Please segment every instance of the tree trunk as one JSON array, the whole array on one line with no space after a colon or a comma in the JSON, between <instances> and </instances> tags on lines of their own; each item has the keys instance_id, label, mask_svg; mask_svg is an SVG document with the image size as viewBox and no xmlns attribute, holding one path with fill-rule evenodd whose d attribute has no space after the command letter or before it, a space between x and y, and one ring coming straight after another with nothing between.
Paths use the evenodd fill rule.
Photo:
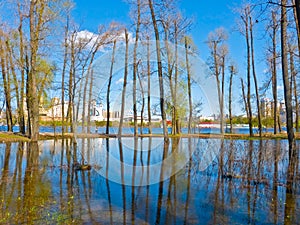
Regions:
<instances>
[{"instance_id":1,"label":"tree trunk","mask_svg":"<svg viewBox=\"0 0 300 225\"><path fill-rule=\"evenodd\" d=\"M88 106L88 110L89 114L88 112L87 127L87 133L91 133L91 107L92 109L91 105L93 96L92 97L93 89L94 73L93 69L91 69L90 73L89 71L90 77L89 91Z\"/></svg>"},{"instance_id":2,"label":"tree trunk","mask_svg":"<svg viewBox=\"0 0 300 225\"><path fill-rule=\"evenodd\" d=\"M295 141L294 139L293 120L292 98L289 80L288 61L287 57L288 53L287 48L287 11L285 7L286 3L287 5L287 0L282 0L281 3L281 46L282 68L282 72L284 88L284 95L286 110L286 121L288 137L289 145L289 161L290 159L291 161L294 156L294 149Z\"/></svg>"},{"instance_id":3,"label":"tree trunk","mask_svg":"<svg viewBox=\"0 0 300 225\"><path fill-rule=\"evenodd\" d=\"M137 77L137 69L138 65L137 58L137 52L139 37L139 32L141 20L141 15L140 10L141 4L140 0L137 0L137 21L136 34L134 47L133 58L133 99L133 109L134 127L134 136L137 136L138 132L137 113L137 101L136 97Z\"/></svg>"},{"instance_id":4,"label":"tree trunk","mask_svg":"<svg viewBox=\"0 0 300 225\"><path fill-rule=\"evenodd\" d=\"M121 109L120 121L119 126L118 132L118 136L121 137L122 133L123 120L124 118L125 102L126 88L127 84L128 68L128 50L129 46L128 33L126 28L125 31L125 42L126 46L125 53L125 57L124 74L123 88L122 92Z\"/></svg>"},{"instance_id":5,"label":"tree trunk","mask_svg":"<svg viewBox=\"0 0 300 225\"><path fill-rule=\"evenodd\" d=\"M153 5L152 0L148 0L151 13L152 21L155 34L156 46L157 61L158 71L159 84L160 96L160 104L162 121L163 129L163 134L166 142L167 140L168 142L168 133L166 121L165 105L164 94L163 75L161 58L161 54L160 39L159 32L156 19Z\"/></svg>"},{"instance_id":6,"label":"tree trunk","mask_svg":"<svg viewBox=\"0 0 300 225\"><path fill-rule=\"evenodd\" d=\"M249 112L246 96L245 91L244 82L242 78L240 78L242 90L242 94L243 100L245 106L245 110L247 115L247 118L249 118Z\"/></svg>"},{"instance_id":7,"label":"tree trunk","mask_svg":"<svg viewBox=\"0 0 300 225\"><path fill-rule=\"evenodd\" d=\"M277 23L276 14L273 10L272 15L272 57L271 62L272 82L272 91L274 104L273 107L274 130L274 134L278 133L277 132L277 119L278 107L277 88L277 65L276 61L277 57L277 49L276 51L277 43Z\"/></svg>"},{"instance_id":8,"label":"tree trunk","mask_svg":"<svg viewBox=\"0 0 300 225\"><path fill-rule=\"evenodd\" d=\"M295 0L295 6L297 7L294 7L293 11L295 22L297 34L298 52L299 56L300 54L300 23L299 25L300 21L300 0Z\"/></svg>"},{"instance_id":9,"label":"tree trunk","mask_svg":"<svg viewBox=\"0 0 300 225\"><path fill-rule=\"evenodd\" d=\"M43 16L46 2L41 1L31 1L30 4L29 20L30 32L30 65L28 77L28 83L29 87L28 92L28 99L31 124L31 141L37 141L39 136L39 103L37 87L36 76L36 66L38 58L37 57L40 41L40 34L44 20Z\"/></svg>"},{"instance_id":10,"label":"tree trunk","mask_svg":"<svg viewBox=\"0 0 300 225\"><path fill-rule=\"evenodd\" d=\"M11 103L11 97L10 92L11 94L10 87L10 80L8 71L8 67L5 65L7 64L5 54L4 43L1 39L0 41L0 61L1 65L3 82L4 92L6 107L6 115L7 131L12 132L13 130L12 112Z\"/></svg>"},{"instance_id":11,"label":"tree trunk","mask_svg":"<svg viewBox=\"0 0 300 225\"><path fill-rule=\"evenodd\" d=\"M221 59L222 59L221 68L222 68L222 72L221 89L221 94L220 111L220 131L223 135L224 131L224 97L225 89L224 91L225 85L225 57L227 56L223 55Z\"/></svg>"},{"instance_id":12,"label":"tree trunk","mask_svg":"<svg viewBox=\"0 0 300 225\"><path fill-rule=\"evenodd\" d=\"M83 95L82 107L83 106L82 114L81 119L82 117L82 131L80 132L86 132L86 129L87 117L86 113L89 113L89 111L85 110L88 108L86 103L88 102L86 101L88 96L86 95L89 93L87 93L89 81L89 72L91 71L87 71L84 78L82 75L81 82L84 82ZM86 69L82 68L83 71L86 71L84 70Z\"/></svg>"},{"instance_id":13,"label":"tree trunk","mask_svg":"<svg viewBox=\"0 0 300 225\"><path fill-rule=\"evenodd\" d=\"M29 107L29 97L28 99L29 93L29 81L28 83L29 75L29 57L27 53L27 51L24 52L26 52L25 56L25 60L26 76L26 102L27 118L27 125L28 129L26 131L26 135L29 137L31 137L32 130L31 129L31 119Z\"/></svg>"},{"instance_id":14,"label":"tree trunk","mask_svg":"<svg viewBox=\"0 0 300 225\"><path fill-rule=\"evenodd\" d=\"M20 98L21 100L19 89L19 85L15 68L13 60L12 51L8 40L6 40L7 58L7 68L9 68L11 72L13 79L14 86L16 99L17 103L17 118L19 126L19 131L23 134L25 134L25 129L22 125L24 117L22 117L22 112Z\"/></svg>"},{"instance_id":15,"label":"tree trunk","mask_svg":"<svg viewBox=\"0 0 300 225\"><path fill-rule=\"evenodd\" d=\"M300 0L295 0L295 9L297 17L297 24L296 24L298 28L298 32L299 30L300 32ZM298 33L298 39L300 39L299 34L299 31Z\"/></svg>"},{"instance_id":16,"label":"tree trunk","mask_svg":"<svg viewBox=\"0 0 300 225\"><path fill-rule=\"evenodd\" d=\"M70 57L71 57L69 73L68 88L68 105L67 116L67 120L70 124L70 128L71 133L74 133L73 114L74 114L73 95L74 95L73 90L73 80L75 76L75 43L74 43L76 38L75 35L75 33L74 32L71 36L70 45Z\"/></svg>"},{"instance_id":17,"label":"tree trunk","mask_svg":"<svg viewBox=\"0 0 300 225\"><path fill-rule=\"evenodd\" d=\"M143 83L141 78L138 72L137 74L138 78L141 91L142 97L142 103L140 115L141 119L140 130L140 134L143 134L143 126L144 120L143 115L144 115L145 99L145 94L143 86Z\"/></svg>"},{"instance_id":18,"label":"tree trunk","mask_svg":"<svg viewBox=\"0 0 300 225\"><path fill-rule=\"evenodd\" d=\"M25 68L24 52L23 33L23 16L20 9L20 3L18 3L19 23L18 31L19 33L19 42L20 60L19 58L20 64L21 83L20 86L20 108L18 112L19 112L19 128L21 133L24 134L26 133L25 117L24 106L25 92L24 94L25 86Z\"/></svg>"},{"instance_id":19,"label":"tree trunk","mask_svg":"<svg viewBox=\"0 0 300 225\"><path fill-rule=\"evenodd\" d=\"M213 52L214 68L215 71L214 71L216 79L217 87L218 98L220 114L220 118L222 115L222 97L220 83L219 75L220 77L219 66L217 50L217 41L213 41L213 46L212 48ZM220 121L220 132L223 133L222 126L222 118Z\"/></svg>"},{"instance_id":20,"label":"tree trunk","mask_svg":"<svg viewBox=\"0 0 300 225\"><path fill-rule=\"evenodd\" d=\"M174 122L175 129L175 133L177 134L181 134L180 121L177 108L177 100L178 82L178 29L176 21L175 22L175 42L175 77L174 82L175 80L174 95L174 115L175 123Z\"/></svg>"},{"instance_id":21,"label":"tree trunk","mask_svg":"<svg viewBox=\"0 0 300 225\"><path fill-rule=\"evenodd\" d=\"M151 114L151 73L150 56L150 44L149 37L147 37L147 76L148 80L147 89L148 89L147 91L148 97L147 95L147 100L148 118L148 124L149 134L152 134Z\"/></svg>"},{"instance_id":22,"label":"tree trunk","mask_svg":"<svg viewBox=\"0 0 300 225\"><path fill-rule=\"evenodd\" d=\"M110 116L110 92L112 79L113 71L113 67L115 59L114 60L115 56L116 43L116 39L113 44L113 49L111 63L109 79L108 83L106 99L107 113L106 131L106 134L109 134L109 130Z\"/></svg>"},{"instance_id":23,"label":"tree trunk","mask_svg":"<svg viewBox=\"0 0 300 225\"><path fill-rule=\"evenodd\" d=\"M230 128L230 132L231 134L233 130L232 127L232 90L233 76L235 73L235 68L232 64L230 67L230 74L229 89L229 114Z\"/></svg>"},{"instance_id":24,"label":"tree trunk","mask_svg":"<svg viewBox=\"0 0 300 225\"><path fill-rule=\"evenodd\" d=\"M256 101L258 117L258 126L260 138L262 135L262 127L261 116L261 112L259 90L256 74L255 65L254 47L253 29L252 17L250 15L249 17L249 21L250 25L249 28L250 35L251 51L251 56L252 72L254 81L256 97Z\"/></svg>"},{"instance_id":25,"label":"tree trunk","mask_svg":"<svg viewBox=\"0 0 300 225\"><path fill-rule=\"evenodd\" d=\"M248 114L249 132L250 136L253 136L253 132L252 117L251 97L251 77L250 72L251 65L250 60L251 58L250 53L249 26L249 10L251 10L247 7L245 10L245 16L246 14L245 23L246 38L247 54L247 102Z\"/></svg>"},{"instance_id":26,"label":"tree trunk","mask_svg":"<svg viewBox=\"0 0 300 225\"><path fill-rule=\"evenodd\" d=\"M192 113L193 109L192 102L191 83L191 75L189 62L188 51L188 44L186 36L185 38L185 47L186 59L187 77L188 92L189 106L189 110L188 127L188 133L191 133L192 117Z\"/></svg>"},{"instance_id":27,"label":"tree trunk","mask_svg":"<svg viewBox=\"0 0 300 225\"><path fill-rule=\"evenodd\" d=\"M66 69L68 57L68 43L69 25L69 16L67 16L66 27L65 25L64 43L64 56L62 72L61 87L61 105L62 109L61 113L62 127L62 135L64 135L66 126L65 125L65 79Z\"/></svg>"},{"instance_id":28,"label":"tree trunk","mask_svg":"<svg viewBox=\"0 0 300 225\"><path fill-rule=\"evenodd\" d=\"M297 78L297 71L295 70L294 59L294 55L293 48L290 43L289 46L289 58L290 64L291 80L290 85L291 83L291 95L294 94L295 104L294 109L295 107L295 126L297 133L299 130L299 108L297 86L297 81L296 76Z\"/></svg>"},{"instance_id":29,"label":"tree trunk","mask_svg":"<svg viewBox=\"0 0 300 225\"><path fill-rule=\"evenodd\" d=\"M176 98L175 100L174 93L175 95L173 84L173 70L172 53L170 49L169 42L168 43L169 37L169 25L168 23L164 23L164 32L165 36L164 39L166 52L167 58L167 75L169 82L171 97L171 104L170 104L172 108L171 111L172 115L172 133L173 135L176 134L176 127L173 123L175 123L175 114L177 107L175 104Z\"/></svg>"}]
</instances>

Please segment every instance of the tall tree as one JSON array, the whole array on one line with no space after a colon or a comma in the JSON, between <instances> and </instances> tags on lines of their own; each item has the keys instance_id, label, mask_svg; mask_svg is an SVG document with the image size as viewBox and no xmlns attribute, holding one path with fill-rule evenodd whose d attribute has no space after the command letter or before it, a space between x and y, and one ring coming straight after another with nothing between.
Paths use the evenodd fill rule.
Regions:
<instances>
[{"instance_id":1,"label":"tall tree","mask_svg":"<svg viewBox=\"0 0 300 225\"><path fill-rule=\"evenodd\" d=\"M23 135L24 134L26 133L25 124L25 115L24 108L25 110L24 104L25 94L24 89L25 91L25 59L24 48L25 48L24 44L23 25L24 18L25 16L21 9L21 5L18 1L17 5L19 17L18 34L19 32L19 41L18 45L19 45L19 60L18 66L20 71L21 77L20 88L19 101L19 105L18 114L20 131Z\"/></svg>"},{"instance_id":2,"label":"tall tree","mask_svg":"<svg viewBox=\"0 0 300 225\"><path fill-rule=\"evenodd\" d=\"M290 40L288 44L289 60L289 67L291 75L291 83L290 81L291 94L294 95L294 103L295 121L295 127L297 133L299 130L299 111L298 94L297 85L297 81L296 76L297 78L297 72L295 68L295 63L294 56L296 48Z\"/></svg>"},{"instance_id":3,"label":"tall tree","mask_svg":"<svg viewBox=\"0 0 300 225\"><path fill-rule=\"evenodd\" d=\"M248 3L241 9L240 14L242 21L243 25L244 26L239 29L241 29L241 33L245 36L247 53L247 96L246 100L247 105L246 109L248 110L247 115L248 115L249 131L250 136L253 136L253 119L251 101L251 46L250 41L249 26L250 28L249 22L249 18L251 14L251 7Z\"/></svg>"},{"instance_id":4,"label":"tall tree","mask_svg":"<svg viewBox=\"0 0 300 225\"><path fill-rule=\"evenodd\" d=\"M254 44L253 29L254 25L251 13L249 15L249 27L250 39L251 57L252 73L254 82L256 98L256 103L257 111L258 123L259 135L262 136L262 127L261 114L260 99L258 83L256 73L255 61Z\"/></svg>"},{"instance_id":5,"label":"tall tree","mask_svg":"<svg viewBox=\"0 0 300 225\"><path fill-rule=\"evenodd\" d=\"M11 104L11 100L12 98L10 92L11 94L11 88L9 72L7 58L7 52L5 46L5 36L8 36L3 34L3 31L1 31L2 35L1 33L2 38L0 40L0 60L1 68L3 83L5 99L6 107L6 115L7 131L12 132L13 130L12 107Z\"/></svg>"},{"instance_id":6,"label":"tall tree","mask_svg":"<svg viewBox=\"0 0 300 225\"><path fill-rule=\"evenodd\" d=\"M245 92L245 87L244 83L243 78L240 78L241 85L242 91L242 97L245 108L246 114L247 114L247 118L249 118L249 111L248 107L247 100Z\"/></svg>"},{"instance_id":7,"label":"tall tree","mask_svg":"<svg viewBox=\"0 0 300 225\"><path fill-rule=\"evenodd\" d=\"M300 56L300 23L299 25L300 21L300 0L294 0L293 2L295 6L293 9L293 13L296 27L297 38L298 48L298 53Z\"/></svg>"},{"instance_id":8,"label":"tall tree","mask_svg":"<svg viewBox=\"0 0 300 225\"><path fill-rule=\"evenodd\" d=\"M138 69L137 50L139 41L139 37L141 21L141 1L139 0L137 0L136 5L137 3L137 17L136 26L135 39L133 57L133 100L133 108L134 126L134 135L136 136L138 133L137 113L137 98L136 94L137 90L137 77Z\"/></svg>"},{"instance_id":9,"label":"tall tree","mask_svg":"<svg viewBox=\"0 0 300 225\"><path fill-rule=\"evenodd\" d=\"M160 105L162 121L163 129L163 134L166 142L168 139L168 133L166 121L165 105L164 92L163 72L161 57L160 37L159 31L157 23L156 17L152 0L148 0L150 11L151 12L152 24L154 29L156 44L157 63L158 71L159 86L160 98Z\"/></svg>"},{"instance_id":10,"label":"tall tree","mask_svg":"<svg viewBox=\"0 0 300 225\"><path fill-rule=\"evenodd\" d=\"M229 100L228 104L229 114L230 129L230 133L232 133L233 130L232 125L232 89L233 77L236 73L237 75L237 70L236 66L232 63L229 67L230 72L229 89L229 97L228 101Z\"/></svg>"},{"instance_id":11,"label":"tall tree","mask_svg":"<svg viewBox=\"0 0 300 225\"><path fill-rule=\"evenodd\" d=\"M150 58L151 54L150 49L150 39L148 35L147 37L147 102L148 120L148 124L149 134L152 134L152 130L151 113L151 67Z\"/></svg>"},{"instance_id":12,"label":"tall tree","mask_svg":"<svg viewBox=\"0 0 300 225\"><path fill-rule=\"evenodd\" d=\"M113 73L113 68L115 60L116 41L117 40L114 40L113 45L113 49L111 63L109 78L107 90L106 100L107 114L106 130L106 134L109 134L110 114L110 92L112 79Z\"/></svg>"},{"instance_id":13,"label":"tall tree","mask_svg":"<svg viewBox=\"0 0 300 225\"><path fill-rule=\"evenodd\" d=\"M211 52L210 55L212 59L211 65L213 72L214 75L216 79L217 88L219 105L220 115L220 132L224 134L224 95L225 73L225 59L228 53L228 50L226 44L224 43L227 39L227 35L224 29L225 28L218 28L213 32L209 33L207 41L207 43L209 47Z\"/></svg>"},{"instance_id":14,"label":"tall tree","mask_svg":"<svg viewBox=\"0 0 300 225\"><path fill-rule=\"evenodd\" d=\"M193 108L191 88L191 73L189 59L189 48L188 37L185 37L185 49L186 59L187 77L188 93L189 109L188 126L188 133L191 133L191 128L193 116Z\"/></svg>"},{"instance_id":15,"label":"tall tree","mask_svg":"<svg viewBox=\"0 0 300 225\"><path fill-rule=\"evenodd\" d=\"M285 6L287 5L287 0L281 0L281 57L282 73L284 88L284 95L286 110L286 121L288 137L289 145L289 157L290 161L294 155L294 145L295 143L293 125L293 116L292 101L292 97L289 79L288 59L287 58L288 54L287 37L287 22L288 24L287 15L287 11Z\"/></svg>"},{"instance_id":16,"label":"tall tree","mask_svg":"<svg viewBox=\"0 0 300 225\"><path fill-rule=\"evenodd\" d=\"M118 136L121 137L122 133L123 122L124 118L125 104L125 98L127 85L128 67L128 60L129 42L128 33L126 27L124 31L125 33L125 57L124 72L123 87L122 92L121 107L120 124L119 122Z\"/></svg>"},{"instance_id":17,"label":"tall tree","mask_svg":"<svg viewBox=\"0 0 300 225\"><path fill-rule=\"evenodd\" d=\"M277 120L278 108L278 104L277 83L277 60L278 56L277 51L277 33L279 29L279 24L277 18L277 14L275 10L274 10L270 13L272 14L270 24L268 27L269 32L269 36L271 40L270 55L268 58L269 63L271 72L272 89L273 101L273 122L274 120L273 126L274 134L278 133L277 132L277 124L279 121Z\"/></svg>"},{"instance_id":18,"label":"tall tree","mask_svg":"<svg viewBox=\"0 0 300 225\"><path fill-rule=\"evenodd\" d=\"M64 135L66 126L65 125L65 84L67 65L69 49L68 46L69 27L70 13L70 11L69 10L65 13L67 13L66 17L66 21L64 29L64 41L63 45L64 47L63 64L61 80L61 105L62 111L61 115L62 121L62 135Z\"/></svg>"},{"instance_id":19,"label":"tall tree","mask_svg":"<svg viewBox=\"0 0 300 225\"><path fill-rule=\"evenodd\" d=\"M300 32L300 0L294 0L295 5L294 9L295 7L295 12L296 16L295 21L297 18L297 22L296 24L298 28L298 41L300 38L299 34L300 36L299 30Z\"/></svg>"},{"instance_id":20,"label":"tall tree","mask_svg":"<svg viewBox=\"0 0 300 225\"><path fill-rule=\"evenodd\" d=\"M28 88L27 93L28 105L30 121L31 138L33 141L37 141L39 136L39 103L36 77L38 57L38 50L39 50L42 38L42 34L41 32L45 25L44 23L45 19L45 15L46 1L41 1L34 0L30 1L29 18L30 39L29 43L30 51L29 60L30 66L28 74Z\"/></svg>"}]
</instances>

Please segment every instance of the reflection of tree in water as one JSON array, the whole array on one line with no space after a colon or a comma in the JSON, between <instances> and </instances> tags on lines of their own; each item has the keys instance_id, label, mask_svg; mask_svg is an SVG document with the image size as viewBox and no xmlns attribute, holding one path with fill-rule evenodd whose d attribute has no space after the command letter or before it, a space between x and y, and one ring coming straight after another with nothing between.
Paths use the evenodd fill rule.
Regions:
<instances>
[{"instance_id":1,"label":"reflection of tree in water","mask_svg":"<svg viewBox=\"0 0 300 225\"><path fill-rule=\"evenodd\" d=\"M193 152L191 171L193 185L198 185L199 190L207 190L209 197L203 197L197 200L204 203L200 206L204 208L209 212L213 207L212 223L229 223L234 217L234 221L243 221L243 223L256 223L264 221L270 223L284 223L283 219L292 223L296 221L299 214L295 207L296 199L295 195L286 193L281 190L288 190L286 184L289 180L287 170L289 166L288 161L288 153L286 144L282 145L283 141L271 140L249 141L225 140L223 148L220 150L220 154L205 171L199 170L199 163L201 161L199 152ZM299 182L293 182L293 192L299 192ZM263 221L256 219L262 216L266 218ZM264 213L271 214L271 217L264 216ZM299 160L294 164L299 166ZM299 173L295 168L294 170L295 174ZM293 175L295 181L298 175ZM285 214L285 219L281 216Z\"/></svg>"},{"instance_id":2,"label":"reflection of tree in water","mask_svg":"<svg viewBox=\"0 0 300 225\"><path fill-rule=\"evenodd\" d=\"M2 211L1 222L14 224L17 223L29 223L41 221L47 216L45 213L51 204L53 200L51 196L51 188L50 181L46 174L45 168L39 166L40 161L39 156L38 142L30 142L28 143L18 143L17 148L15 145L7 144L4 164L2 176L2 181L0 186L1 197L3 205L1 205ZM12 149L13 146L16 149ZM9 183L7 179L10 179Z\"/></svg>"},{"instance_id":3,"label":"reflection of tree in water","mask_svg":"<svg viewBox=\"0 0 300 225\"><path fill-rule=\"evenodd\" d=\"M84 146L80 139L75 146L71 140L48 141L38 145L34 143L17 143L0 145L0 156L1 178L0 189L1 223L20 223L48 221L53 224L83 223L88 222L92 223L121 224L127 223L146 224L163 224L167 222L181 224L214 223L218 224L229 223L262 223L279 224L283 223L292 224L298 221L300 213L297 207L299 188L299 171L294 171L293 193L287 193L288 173L288 151L286 141L278 140L224 140L217 152L218 154L204 171L199 163L204 161L204 150L208 152L209 148L204 149L205 145L212 147L216 142L200 139L199 141L191 140L184 142L188 144L192 160L187 163L185 168L169 178L157 184L145 186L137 186L125 185L124 164L120 163L119 167L123 184L114 183L102 177L93 170L76 172L71 168L75 158L79 161L83 159L88 163L92 164L97 157L97 147L102 149L102 142L91 140L84 140ZM101 154L106 154L117 151L120 162L125 162L122 141L108 139L103 141L104 150ZM150 165L152 154L156 157L154 152L148 151L136 151L136 155L131 155L131 163L138 165ZM169 146L161 149L162 159L177 151L180 143L172 140ZM138 142L132 144L141 150L145 148L151 150L152 143L151 139ZM165 176L165 170L174 171L176 158L174 156L172 163L168 164L169 168L163 167L158 176ZM143 170L141 178L145 180L150 179L149 166ZM105 159L109 161L103 169L105 173L111 165L111 154ZM197 143L198 148L192 151L193 143ZM138 173L137 169L131 170L131 174ZM130 180L138 185L140 180ZM299 166L299 161L294 163Z\"/></svg>"}]
</instances>

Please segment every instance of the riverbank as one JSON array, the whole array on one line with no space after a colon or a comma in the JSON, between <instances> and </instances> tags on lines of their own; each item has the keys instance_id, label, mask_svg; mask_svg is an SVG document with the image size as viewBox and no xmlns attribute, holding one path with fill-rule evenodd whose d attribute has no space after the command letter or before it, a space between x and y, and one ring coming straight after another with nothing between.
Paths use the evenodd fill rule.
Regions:
<instances>
[{"instance_id":1,"label":"riverbank","mask_svg":"<svg viewBox=\"0 0 300 225\"><path fill-rule=\"evenodd\" d=\"M196 138L220 138L238 140L238 139L243 140L271 139L287 139L287 133L281 133L275 135L271 133L264 133L261 138L257 133L251 137L247 134L229 134L227 133L223 135L219 134L187 134L173 135L169 135L170 138L187 138L191 137ZM93 133L89 134L85 133L79 133L75 135L72 133L66 133L63 135L60 133L52 133L49 132L45 133L41 133L38 140L61 139L65 138L69 139L74 137L79 138L118 138L118 135L114 134L108 134L110 135ZM26 142L30 141L30 139L17 133L5 132L0 132L0 142ZM146 138L150 137L157 138L161 138L164 136L161 134L141 134L137 136ZM133 134L124 134L120 137L134 137ZM300 140L300 133L295 133L296 140Z\"/></svg>"}]
</instances>

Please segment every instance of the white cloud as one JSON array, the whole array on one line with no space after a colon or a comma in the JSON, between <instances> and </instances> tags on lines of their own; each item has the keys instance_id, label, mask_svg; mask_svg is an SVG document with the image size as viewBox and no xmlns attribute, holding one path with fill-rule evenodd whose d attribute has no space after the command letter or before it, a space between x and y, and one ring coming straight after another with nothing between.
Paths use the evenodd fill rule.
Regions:
<instances>
[{"instance_id":1,"label":"white cloud","mask_svg":"<svg viewBox=\"0 0 300 225\"><path fill-rule=\"evenodd\" d=\"M116 38L117 42L125 42L125 32L120 33L118 36L116 36L115 40ZM134 41L133 34L130 32L128 32L128 37L129 43L134 43L135 39Z\"/></svg>"},{"instance_id":2,"label":"white cloud","mask_svg":"<svg viewBox=\"0 0 300 225\"><path fill-rule=\"evenodd\" d=\"M283 90L284 90L284 88L281 84L280 86L277 86L277 90L280 90L278 91Z\"/></svg>"},{"instance_id":3,"label":"white cloud","mask_svg":"<svg viewBox=\"0 0 300 225\"><path fill-rule=\"evenodd\" d=\"M80 44L80 43L85 44L87 44L88 47L92 47L95 43L95 42L99 41L100 35L95 34L86 30L82 31L80 31L74 34L74 37L75 43ZM72 38L71 36L70 39Z\"/></svg>"},{"instance_id":4,"label":"white cloud","mask_svg":"<svg viewBox=\"0 0 300 225\"><path fill-rule=\"evenodd\" d=\"M124 80L125 79L121 78L115 82L117 83L115 84L120 84L124 82Z\"/></svg>"},{"instance_id":5,"label":"white cloud","mask_svg":"<svg viewBox=\"0 0 300 225\"><path fill-rule=\"evenodd\" d=\"M124 44L125 40L125 32L121 32L118 34L113 34L110 36L106 34L96 34L87 30L83 30L75 33L71 36L69 37L69 41L74 40L76 44L86 44L87 49L88 48L92 48L95 44L97 42L105 42L105 38L107 43L110 39L111 43L114 39L118 41L116 42ZM98 51L104 52L108 51L112 49L112 42L111 44L107 44L100 47ZM128 32L128 37L130 45L131 44L135 41L131 32Z\"/></svg>"}]
</instances>

